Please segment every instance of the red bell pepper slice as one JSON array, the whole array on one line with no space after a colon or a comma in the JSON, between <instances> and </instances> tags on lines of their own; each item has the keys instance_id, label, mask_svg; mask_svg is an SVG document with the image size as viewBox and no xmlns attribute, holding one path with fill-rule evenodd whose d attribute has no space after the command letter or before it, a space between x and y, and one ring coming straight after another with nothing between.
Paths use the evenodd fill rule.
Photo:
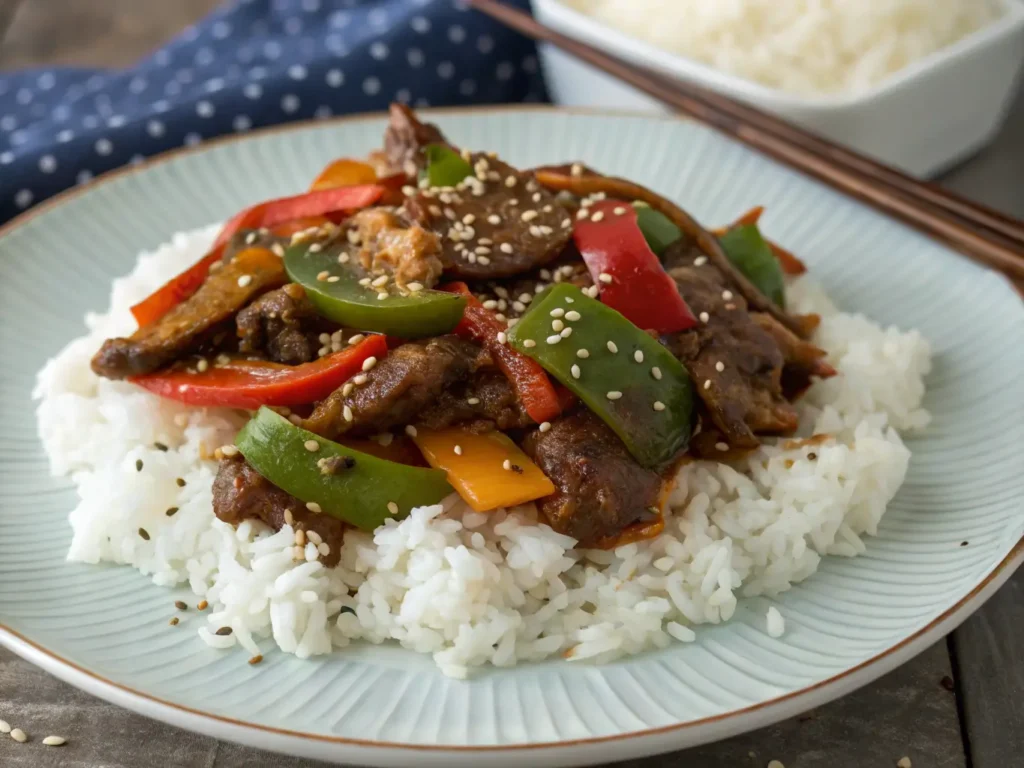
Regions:
<instances>
[{"instance_id":1,"label":"red bell pepper slice","mask_svg":"<svg viewBox=\"0 0 1024 768\"><path fill-rule=\"evenodd\" d=\"M367 207L378 201L387 190L381 185L371 184L313 191L290 197L268 201L249 208L236 215L221 230L208 254L201 260L167 283L141 302L130 308L140 327L156 321L195 292L205 279L211 266L222 256L224 248L233 235L241 229L271 228L295 220L349 212Z\"/></svg>"},{"instance_id":2,"label":"red bell pepper slice","mask_svg":"<svg viewBox=\"0 0 1024 768\"><path fill-rule=\"evenodd\" d=\"M463 282L452 282L437 289L464 295L467 300L462 319L453 331L459 336L476 341L487 349L515 388L528 415L538 423L549 421L561 413L562 407L558 394L546 372L536 362L497 340L497 334L507 331L507 325L486 309Z\"/></svg>"},{"instance_id":3,"label":"red bell pepper slice","mask_svg":"<svg viewBox=\"0 0 1024 768\"><path fill-rule=\"evenodd\" d=\"M601 301L622 314L639 328L665 334L680 331L696 326L697 321L680 294L676 285L647 243L639 227L634 207L626 202L607 200L596 203L589 208L590 216L576 222L573 233L575 242L600 292Z\"/></svg>"},{"instance_id":4,"label":"red bell pepper slice","mask_svg":"<svg viewBox=\"0 0 1024 768\"><path fill-rule=\"evenodd\" d=\"M371 356L381 359L387 354L386 340L380 335L371 335L356 345L305 364L293 366L261 361L236 360L224 366L211 366L199 374L177 369L132 377L130 381L159 396L193 406L215 406L254 410L262 406L294 406L311 403L325 398L350 378L360 372L364 361Z\"/></svg>"}]
</instances>

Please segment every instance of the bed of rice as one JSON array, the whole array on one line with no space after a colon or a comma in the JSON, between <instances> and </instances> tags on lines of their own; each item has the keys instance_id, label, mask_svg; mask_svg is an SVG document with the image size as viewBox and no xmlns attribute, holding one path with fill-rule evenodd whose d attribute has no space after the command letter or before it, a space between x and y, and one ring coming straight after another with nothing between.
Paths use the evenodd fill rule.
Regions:
<instances>
[{"instance_id":1,"label":"bed of rice","mask_svg":"<svg viewBox=\"0 0 1024 768\"><path fill-rule=\"evenodd\" d=\"M306 563L293 560L293 531L287 527L275 534L260 524L245 523L236 530L213 517L210 487L218 465L207 457L215 447L229 443L248 415L230 410L190 409L91 373L88 361L104 338L133 331L129 306L199 257L216 232L210 229L176 236L172 242L141 256L133 274L114 282L109 313L87 316L88 334L72 342L40 372L37 389L39 430L55 474L73 476L80 501L69 517L74 536L68 556L73 562L130 564L162 586L187 585L210 605L200 637L215 648L243 647L250 656L276 647L304 658L360 641L393 642L432 656L444 673L459 677L481 664L505 666L555 655L601 662L650 648L694 640L697 625L729 620L743 595L777 594L814 573L823 555L854 556L863 551L862 535L874 533L888 503L904 479L910 455L897 432L923 427L930 417L920 406L930 362L928 343L915 331L883 329L862 316L840 313L806 277L789 288L792 308L824 315L817 339L841 375L813 387L801 403L802 435L828 433L828 441L805 446L767 445L737 466L699 462L682 469L662 537L610 551L575 550L574 541L537 522L533 505L483 515L470 510L455 497L369 532L349 532L338 568L325 569L309 544ZM764 630L776 637L784 632L784 616L773 608L764 619ZM224 625L234 629L227 637L213 632Z\"/></svg>"},{"instance_id":2,"label":"bed of rice","mask_svg":"<svg viewBox=\"0 0 1024 768\"><path fill-rule=\"evenodd\" d=\"M950 45L1002 17L1007 12L1002 0L561 0L568 5L599 20L610 27L676 54L694 59L719 69L782 90L803 94L863 91L912 63Z\"/></svg>"}]
</instances>

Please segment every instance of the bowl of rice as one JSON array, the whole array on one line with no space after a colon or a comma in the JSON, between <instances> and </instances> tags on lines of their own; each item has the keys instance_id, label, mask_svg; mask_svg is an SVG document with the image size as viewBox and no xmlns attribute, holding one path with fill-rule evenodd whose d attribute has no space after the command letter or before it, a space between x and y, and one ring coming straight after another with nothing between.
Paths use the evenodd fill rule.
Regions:
<instances>
[{"instance_id":1,"label":"bowl of rice","mask_svg":"<svg viewBox=\"0 0 1024 768\"><path fill-rule=\"evenodd\" d=\"M999 129L1016 92L1024 60L1024 5L1018 0L881 0L869 3L841 0L814 3L800 0L533 0L534 13L540 22L626 60L714 90L779 115L823 135L918 176L933 176L984 146ZM553 98L562 105L663 111L667 108L638 91L552 47L543 46L541 57Z\"/></svg>"}]
</instances>

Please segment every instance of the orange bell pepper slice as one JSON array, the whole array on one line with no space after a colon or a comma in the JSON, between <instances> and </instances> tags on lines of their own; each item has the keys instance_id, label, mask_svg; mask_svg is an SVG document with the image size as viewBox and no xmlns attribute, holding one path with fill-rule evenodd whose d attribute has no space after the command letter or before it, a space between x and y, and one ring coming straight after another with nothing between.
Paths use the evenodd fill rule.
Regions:
<instances>
[{"instance_id":1,"label":"orange bell pepper slice","mask_svg":"<svg viewBox=\"0 0 1024 768\"><path fill-rule=\"evenodd\" d=\"M364 184L371 184L377 181L377 175L375 169L369 164L347 158L342 158L332 162L317 176L310 188L312 191Z\"/></svg>"},{"instance_id":2,"label":"orange bell pepper slice","mask_svg":"<svg viewBox=\"0 0 1024 768\"><path fill-rule=\"evenodd\" d=\"M446 471L449 482L466 502L478 513L525 503L554 493L555 486L510 438L498 431L475 434L457 427L438 430L419 429L414 439L430 466Z\"/></svg>"}]
</instances>

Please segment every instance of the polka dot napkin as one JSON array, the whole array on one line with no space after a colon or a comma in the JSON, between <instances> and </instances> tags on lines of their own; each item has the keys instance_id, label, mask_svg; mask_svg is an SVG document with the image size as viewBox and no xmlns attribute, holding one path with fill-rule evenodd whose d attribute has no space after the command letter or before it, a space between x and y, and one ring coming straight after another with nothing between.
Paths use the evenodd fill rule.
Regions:
<instances>
[{"instance_id":1,"label":"polka dot napkin","mask_svg":"<svg viewBox=\"0 0 1024 768\"><path fill-rule=\"evenodd\" d=\"M385 109L393 99L421 106L546 100L533 44L467 7L463 0L234 0L132 68L118 72L67 68L0 73L0 223L70 186L88 183L94 176L182 145L195 145L207 138L284 122ZM521 7L528 7L528 0L514 0Z\"/></svg>"}]
</instances>

